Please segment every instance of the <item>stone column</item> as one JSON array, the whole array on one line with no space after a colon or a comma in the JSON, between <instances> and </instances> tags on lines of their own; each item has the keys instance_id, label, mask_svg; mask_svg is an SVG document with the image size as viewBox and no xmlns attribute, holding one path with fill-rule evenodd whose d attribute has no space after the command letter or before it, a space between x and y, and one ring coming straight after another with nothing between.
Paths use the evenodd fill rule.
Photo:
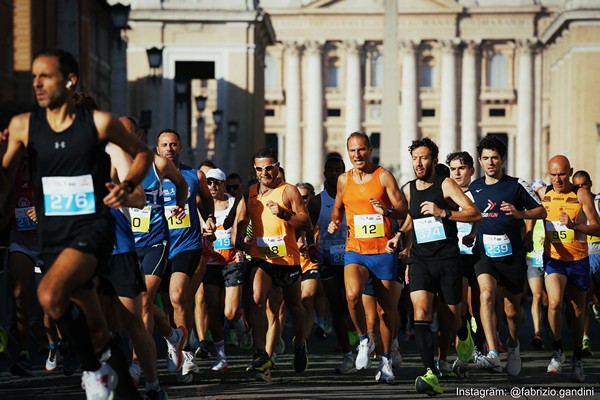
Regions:
<instances>
[{"instance_id":1,"label":"stone column","mask_svg":"<svg viewBox=\"0 0 600 400\"><path fill-rule=\"evenodd\" d=\"M300 181L302 176L302 153L300 149L302 148L301 123L301 103L300 80L300 63L299 56L300 50L296 42L284 42L285 50L285 62L286 114L286 128L284 157L282 165L284 166L286 174L286 178L291 182L295 183Z\"/></svg>"},{"instance_id":2,"label":"stone column","mask_svg":"<svg viewBox=\"0 0 600 400\"><path fill-rule=\"evenodd\" d=\"M441 67L442 67L441 78L440 127L439 150L439 162L443 162L447 154L457 150L457 132L456 128L457 122L457 114L456 105L457 101L456 90L456 43L452 41L441 41L442 54Z\"/></svg>"},{"instance_id":3,"label":"stone column","mask_svg":"<svg viewBox=\"0 0 600 400\"><path fill-rule=\"evenodd\" d=\"M543 61L541 48L538 44L533 51L534 63L533 61L534 69L534 101L533 143L534 155L533 178L541 179L546 173L546 167L544 164L547 158L544 154L543 149L544 148L542 134L542 97Z\"/></svg>"},{"instance_id":4,"label":"stone column","mask_svg":"<svg viewBox=\"0 0 600 400\"><path fill-rule=\"evenodd\" d=\"M477 159L477 152L476 148L478 143L477 122L477 96L478 92L477 88L478 79L477 65L478 47L478 43L472 41L468 41L465 46L462 58L462 74L461 105L461 140L460 151L466 151L475 159ZM444 163L446 154L439 160Z\"/></svg>"},{"instance_id":5,"label":"stone column","mask_svg":"<svg viewBox=\"0 0 600 400\"><path fill-rule=\"evenodd\" d=\"M516 168L515 175L531 183L533 176L533 86L532 66L533 68L532 53L532 42L529 40L520 40L517 42L518 50L518 74L517 89L518 109L517 107L518 116L516 146Z\"/></svg>"},{"instance_id":6,"label":"stone column","mask_svg":"<svg viewBox=\"0 0 600 400\"><path fill-rule=\"evenodd\" d=\"M309 41L305 45L307 79L305 80L307 89L306 98L305 131L302 149L303 159L303 169L302 180L309 182L316 187L320 187L323 180L323 164L324 160L323 149L323 102L322 61L322 44L316 41Z\"/></svg>"},{"instance_id":7,"label":"stone column","mask_svg":"<svg viewBox=\"0 0 600 400\"><path fill-rule=\"evenodd\" d=\"M418 44L412 41L402 41L399 46L402 62L402 86L401 117L401 128L400 151L400 183L403 184L414 178L414 172L412 166L412 158L408 150L412 140L417 139L417 124L418 94L416 56L416 51Z\"/></svg>"},{"instance_id":8,"label":"stone column","mask_svg":"<svg viewBox=\"0 0 600 400\"><path fill-rule=\"evenodd\" d=\"M362 112L361 107L362 103L360 65L360 56L359 51L361 45L356 41L348 41L343 43L346 51L346 78L345 119L345 135L346 139L352 133L356 131L361 131L361 118ZM347 166L351 165L347 152L344 152L344 160Z\"/></svg>"}]
</instances>

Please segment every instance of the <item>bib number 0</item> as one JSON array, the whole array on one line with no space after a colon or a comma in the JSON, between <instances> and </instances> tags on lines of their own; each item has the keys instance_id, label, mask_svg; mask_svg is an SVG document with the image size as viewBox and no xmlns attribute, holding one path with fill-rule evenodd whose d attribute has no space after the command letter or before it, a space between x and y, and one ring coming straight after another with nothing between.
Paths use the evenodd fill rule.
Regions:
<instances>
[{"instance_id":1,"label":"bib number 0","mask_svg":"<svg viewBox=\"0 0 600 400\"><path fill-rule=\"evenodd\" d=\"M151 206L147 206L142 209L130 208L131 227L133 232L144 233L149 231L150 224Z\"/></svg>"}]
</instances>

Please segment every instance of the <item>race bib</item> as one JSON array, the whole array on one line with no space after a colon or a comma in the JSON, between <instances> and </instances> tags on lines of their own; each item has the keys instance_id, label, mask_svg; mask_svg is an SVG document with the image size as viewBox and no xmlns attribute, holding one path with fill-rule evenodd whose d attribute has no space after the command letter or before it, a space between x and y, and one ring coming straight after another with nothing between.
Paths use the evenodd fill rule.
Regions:
<instances>
[{"instance_id":1,"label":"race bib","mask_svg":"<svg viewBox=\"0 0 600 400\"><path fill-rule=\"evenodd\" d=\"M224 250L233 249L234 247L231 240L232 234L232 229L224 230L220 229L215 231L216 239L213 244L215 250Z\"/></svg>"},{"instance_id":2,"label":"race bib","mask_svg":"<svg viewBox=\"0 0 600 400\"><path fill-rule=\"evenodd\" d=\"M413 226L417 243L422 244L446 239L444 227L441 218L432 216L413 220Z\"/></svg>"},{"instance_id":3,"label":"race bib","mask_svg":"<svg viewBox=\"0 0 600 400\"><path fill-rule=\"evenodd\" d=\"M27 216L26 212L29 210L34 209L34 207L20 207L15 209L16 230L20 231L24 231L33 230L37 229L37 224Z\"/></svg>"},{"instance_id":4,"label":"race bib","mask_svg":"<svg viewBox=\"0 0 600 400\"><path fill-rule=\"evenodd\" d=\"M586 235L588 244L589 243L599 243L600 241L600 237L596 236L588 235Z\"/></svg>"},{"instance_id":5,"label":"race bib","mask_svg":"<svg viewBox=\"0 0 600 400\"><path fill-rule=\"evenodd\" d=\"M331 245L328 250L329 254L325 256L325 263L329 265L343 265L345 256L345 244L339 245Z\"/></svg>"},{"instance_id":6,"label":"race bib","mask_svg":"<svg viewBox=\"0 0 600 400\"><path fill-rule=\"evenodd\" d=\"M185 204L185 217L181 220L176 217L172 215L171 210L176 206L165 206L164 209L165 213L165 217L167 220L169 229L179 229L188 228L191 226L190 219L189 208L188 204Z\"/></svg>"},{"instance_id":7,"label":"race bib","mask_svg":"<svg viewBox=\"0 0 600 400\"><path fill-rule=\"evenodd\" d=\"M538 268L542 268L543 266L543 251L540 250L536 250L528 254L528 257L531 258L532 262L532 267Z\"/></svg>"},{"instance_id":8,"label":"race bib","mask_svg":"<svg viewBox=\"0 0 600 400\"><path fill-rule=\"evenodd\" d=\"M512 255L512 246L509 239L507 235L489 235L483 234L483 241L485 252L488 257L494 258L503 257L507 256Z\"/></svg>"},{"instance_id":9,"label":"race bib","mask_svg":"<svg viewBox=\"0 0 600 400\"><path fill-rule=\"evenodd\" d=\"M149 205L142 209L132 208L129 209L131 222L132 231L142 233L149 232L151 211L151 206Z\"/></svg>"},{"instance_id":10,"label":"race bib","mask_svg":"<svg viewBox=\"0 0 600 400\"><path fill-rule=\"evenodd\" d=\"M558 221L546 221L545 226L546 236L550 239L551 243L574 242L575 234L574 230L568 228L564 225Z\"/></svg>"},{"instance_id":11,"label":"race bib","mask_svg":"<svg viewBox=\"0 0 600 400\"><path fill-rule=\"evenodd\" d=\"M384 220L382 215L378 214L370 214L366 215L354 215L355 237L359 239L368 238L375 238L384 236Z\"/></svg>"},{"instance_id":12,"label":"race bib","mask_svg":"<svg viewBox=\"0 0 600 400\"><path fill-rule=\"evenodd\" d=\"M270 259L278 258L283 257L287 255L287 251L285 243L283 237L257 237L256 241L260 254L263 258Z\"/></svg>"},{"instance_id":13,"label":"race bib","mask_svg":"<svg viewBox=\"0 0 600 400\"><path fill-rule=\"evenodd\" d=\"M44 198L44 207L46 216L68 216L92 214L96 212L95 203L93 181L91 175L86 175L71 177L42 177L42 186Z\"/></svg>"},{"instance_id":14,"label":"race bib","mask_svg":"<svg viewBox=\"0 0 600 400\"><path fill-rule=\"evenodd\" d=\"M458 233L457 235L458 239L458 243L461 254L465 254L472 255L472 247L465 246L462 241L463 237L471 233L472 228L472 224L468 223L457 222L456 224Z\"/></svg>"}]
</instances>

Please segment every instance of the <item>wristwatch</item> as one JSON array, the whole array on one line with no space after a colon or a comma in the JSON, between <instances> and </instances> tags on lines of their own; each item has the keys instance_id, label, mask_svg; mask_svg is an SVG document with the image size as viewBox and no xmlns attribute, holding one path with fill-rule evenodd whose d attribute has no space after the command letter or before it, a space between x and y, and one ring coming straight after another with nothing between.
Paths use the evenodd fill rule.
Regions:
<instances>
[{"instance_id":1,"label":"wristwatch","mask_svg":"<svg viewBox=\"0 0 600 400\"><path fill-rule=\"evenodd\" d=\"M125 188L128 193L132 193L137 185L135 185L132 181L128 180L125 180L122 182L125 187Z\"/></svg>"}]
</instances>

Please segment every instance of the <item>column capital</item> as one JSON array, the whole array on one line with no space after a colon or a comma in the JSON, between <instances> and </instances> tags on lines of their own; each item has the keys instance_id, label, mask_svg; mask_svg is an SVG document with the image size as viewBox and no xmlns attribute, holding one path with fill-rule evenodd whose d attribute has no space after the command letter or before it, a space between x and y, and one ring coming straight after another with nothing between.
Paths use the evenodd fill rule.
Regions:
<instances>
[{"instance_id":1,"label":"column capital","mask_svg":"<svg viewBox=\"0 0 600 400\"><path fill-rule=\"evenodd\" d=\"M348 54L357 55L363 47L363 42L361 42L354 40L347 40L342 42L342 46L341 46L345 51Z\"/></svg>"},{"instance_id":2,"label":"column capital","mask_svg":"<svg viewBox=\"0 0 600 400\"><path fill-rule=\"evenodd\" d=\"M468 40L464 42L463 41L464 53L468 53L472 54L477 53L480 49L481 41L477 40Z\"/></svg>"},{"instance_id":3,"label":"column capital","mask_svg":"<svg viewBox=\"0 0 600 400\"><path fill-rule=\"evenodd\" d=\"M415 52L420 44L416 41L412 40L399 40L398 43L398 48L400 52L405 53L411 54Z\"/></svg>"},{"instance_id":4,"label":"column capital","mask_svg":"<svg viewBox=\"0 0 600 400\"><path fill-rule=\"evenodd\" d=\"M457 50L461 43L461 40L457 38L453 38L455 39L442 40L438 41L438 43L443 53L453 53Z\"/></svg>"},{"instance_id":5,"label":"column capital","mask_svg":"<svg viewBox=\"0 0 600 400\"><path fill-rule=\"evenodd\" d=\"M526 38L524 39L518 39L515 41L517 48L519 52L531 53L533 51L537 48L539 43L537 39L531 38Z\"/></svg>"},{"instance_id":6,"label":"column capital","mask_svg":"<svg viewBox=\"0 0 600 400\"><path fill-rule=\"evenodd\" d=\"M284 49L286 55L298 55L303 47L296 41L284 41L283 44Z\"/></svg>"},{"instance_id":7,"label":"column capital","mask_svg":"<svg viewBox=\"0 0 600 400\"><path fill-rule=\"evenodd\" d=\"M305 50L307 54L311 55L317 54L321 54L322 50L323 50L324 44L323 42L314 40L310 40L305 42L304 45Z\"/></svg>"}]
</instances>

